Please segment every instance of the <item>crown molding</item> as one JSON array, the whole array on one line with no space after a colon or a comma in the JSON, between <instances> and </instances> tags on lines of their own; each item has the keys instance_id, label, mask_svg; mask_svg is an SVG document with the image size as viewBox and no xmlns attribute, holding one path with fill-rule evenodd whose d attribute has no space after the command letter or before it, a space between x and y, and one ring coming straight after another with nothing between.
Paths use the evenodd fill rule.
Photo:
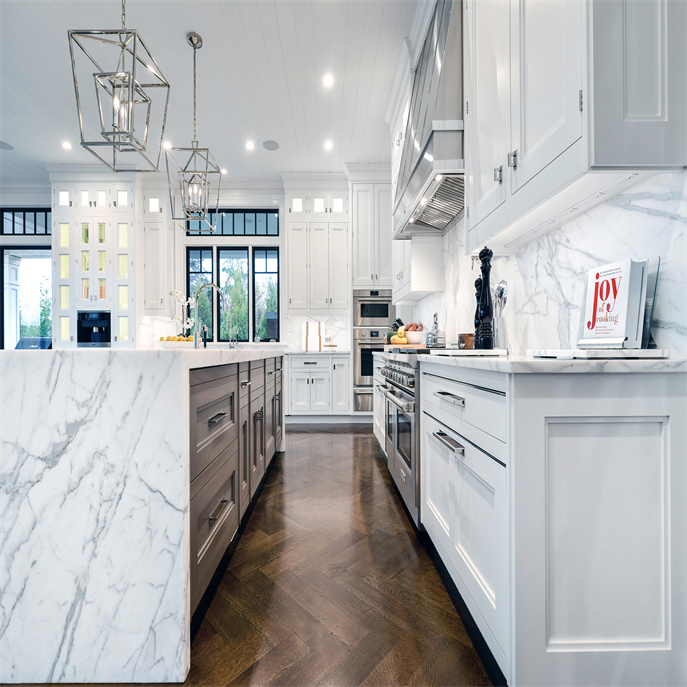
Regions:
<instances>
[{"instance_id":1,"label":"crown molding","mask_svg":"<svg viewBox=\"0 0 687 687\"><path fill-rule=\"evenodd\" d=\"M348 181L352 183L391 183L391 166L388 164L370 164L346 163L345 165L347 172Z\"/></svg>"}]
</instances>

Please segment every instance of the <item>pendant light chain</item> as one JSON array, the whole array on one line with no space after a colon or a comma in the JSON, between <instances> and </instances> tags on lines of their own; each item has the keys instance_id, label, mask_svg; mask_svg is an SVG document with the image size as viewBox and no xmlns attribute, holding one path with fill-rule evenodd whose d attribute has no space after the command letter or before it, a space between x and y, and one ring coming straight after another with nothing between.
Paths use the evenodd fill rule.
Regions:
<instances>
[{"instance_id":1,"label":"pendant light chain","mask_svg":"<svg viewBox=\"0 0 687 687\"><path fill-rule=\"evenodd\" d=\"M196 63L196 58L197 48L194 44L193 49L193 104L194 136L194 143L197 139L196 124Z\"/></svg>"},{"instance_id":2,"label":"pendant light chain","mask_svg":"<svg viewBox=\"0 0 687 687\"><path fill-rule=\"evenodd\" d=\"M122 0L122 30L125 30L126 20L126 0Z\"/></svg>"}]
</instances>

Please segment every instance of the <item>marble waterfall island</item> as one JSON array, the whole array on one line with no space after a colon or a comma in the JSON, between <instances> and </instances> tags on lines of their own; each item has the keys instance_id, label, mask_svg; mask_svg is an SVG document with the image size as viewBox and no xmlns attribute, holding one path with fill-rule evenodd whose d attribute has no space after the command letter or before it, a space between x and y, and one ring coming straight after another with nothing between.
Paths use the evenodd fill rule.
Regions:
<instances>
[{"instance_id":1,"label":"marble waterfall island","mask_svg":"<svg viewBox=\"0 0 687 687\"><path fill-rule=\"evenodd\" d=\"M275 350L209 350L203 351L129 350L0 351L0 682L184 682L190 667L189 527L189 369L275 356Z\"/></svg>"}]
</instances>

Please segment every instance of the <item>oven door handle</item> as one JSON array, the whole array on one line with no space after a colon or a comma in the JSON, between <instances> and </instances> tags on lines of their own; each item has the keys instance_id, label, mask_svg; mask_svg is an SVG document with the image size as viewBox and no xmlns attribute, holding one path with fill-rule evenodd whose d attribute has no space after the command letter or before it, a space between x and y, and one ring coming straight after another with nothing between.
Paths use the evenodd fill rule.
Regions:
<instances>
[{"instance_id":1,"label":"oven door handle","mask_svg":"<svg viewBox=\"0 0 687 687\"><path fill-rule=\"evenodd\" d=\"M404 412L410 413L414 413L414 402L406 402L399 400L396 396L389 392L384 392L385 397L400 409Z\"/></svg>"}]
</instances>

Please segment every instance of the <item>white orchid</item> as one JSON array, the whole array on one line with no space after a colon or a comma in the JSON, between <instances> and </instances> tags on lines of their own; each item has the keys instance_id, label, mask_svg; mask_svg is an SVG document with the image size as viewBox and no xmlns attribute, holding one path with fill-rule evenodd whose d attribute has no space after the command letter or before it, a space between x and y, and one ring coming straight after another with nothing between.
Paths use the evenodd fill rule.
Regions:
<instances>
[{"instance_id":1,"label":"white orchid","mask_svg":"<svg viewBox=\"0 0 687 687\"><path fill-rule=\"evenodd\" d=\"M176 290L172 290L168 294L173 297L176 304L180 306L181 314L174 313L171 317L172 320L181 324L184 331L190 330L194 324L194 318L184 317L186 307L190 306L194 303L194 299L191 297L187 299L184 298L180 291Z\"/></svg>"}]
</instances>

